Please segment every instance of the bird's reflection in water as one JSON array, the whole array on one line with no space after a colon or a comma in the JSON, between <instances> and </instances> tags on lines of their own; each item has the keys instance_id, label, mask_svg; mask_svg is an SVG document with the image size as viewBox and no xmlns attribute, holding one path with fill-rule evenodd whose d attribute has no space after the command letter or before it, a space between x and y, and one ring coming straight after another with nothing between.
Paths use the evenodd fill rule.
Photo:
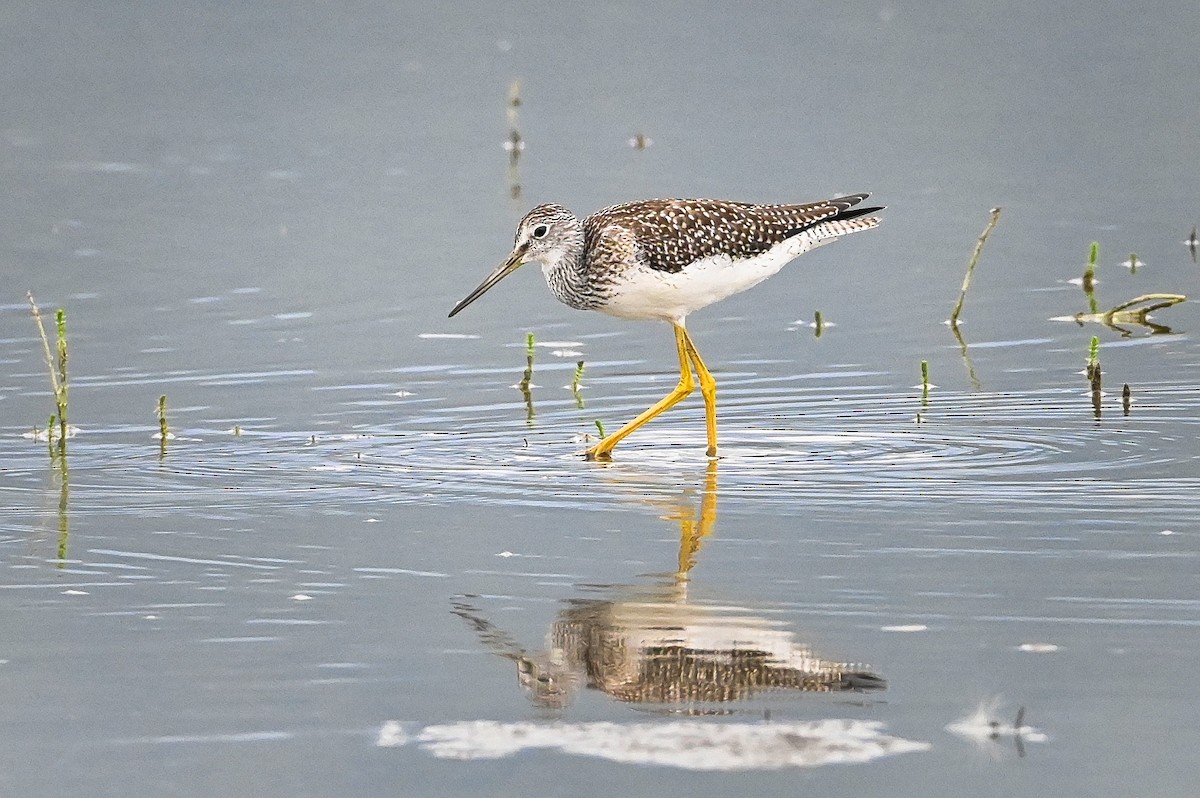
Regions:
<instances>
[{"instance_id":1,"label":"bird's reflection in water","mask_svg":"<svg viewBox=\"0 0 1200 798\"><path fill-rule=\"evenodd\" d=\"M680 525L679 571L639 585L582 588L583 595L567 599L547 634L547 649L531 653L487 618L471 596L456 598L452 612L469 622L489 651L516 663L519 682L537 706L555 709L567 706L583 686L602 691L617 701L660 707L679 714L718 714L730 711L729 704L766 691L821 692L882 689L886 680L864 666L821 659L782 622L768 619L744 607L688 602L688 577L705 538L710 535L717 516L717 461L710 461L697 513L694 502L682 501L671 515Z\"/></svg>"}]
</instances>

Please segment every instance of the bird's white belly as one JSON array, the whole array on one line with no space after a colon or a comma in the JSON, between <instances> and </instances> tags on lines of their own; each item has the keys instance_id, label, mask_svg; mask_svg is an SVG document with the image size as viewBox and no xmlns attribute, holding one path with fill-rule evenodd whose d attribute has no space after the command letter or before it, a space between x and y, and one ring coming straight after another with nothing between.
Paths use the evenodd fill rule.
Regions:
<instances>
[{"instance_id":1,"label":"bird's white belly","mask_svg":"<svg viewBox=\"0 0 1200 798\"><path fill-rule=\"evenodd\" d=\"M802 253L822 243L802 234L781 242L771 249L753 257L736 260L727 255L717 255L694 262L677 273L663 272L640 266L626 271L615 284L607 303L598 308L602 312L622 318L663 320L681 322L689 313L752 287L778 272L782 267Z\"/></svg>"}]
</instances>

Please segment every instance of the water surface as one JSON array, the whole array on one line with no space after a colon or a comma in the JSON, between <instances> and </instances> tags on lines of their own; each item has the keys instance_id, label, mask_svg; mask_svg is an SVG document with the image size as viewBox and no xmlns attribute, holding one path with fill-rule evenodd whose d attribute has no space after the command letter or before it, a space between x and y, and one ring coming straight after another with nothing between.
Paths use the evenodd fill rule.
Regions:
<instances>
[{"instance_id":1,"label":"water surface","mask_svg":"<svg viewBox=\"0 0 1200 798\"><path fill-rule=\"evenodd\" d=\"M1191 3L1155 9L880 4L832 9L789 5L739 14L701 3L560 10L519 3L478 9L268 3L245 9L13 4L0 14L4 58L0 291L0 793L19 795L631 794L790 793L1189 795L1197 696L1200 412L1197 267L1183 242L1195 222L1193 53L1200 15ZM598 419L611 430L673 388L674 353L666 326L618 321L557 306L534 269L517 274L452 321L444 313L506 255L515 222L530 204L558 200L582 213L638 196L683 195L798 202L863 189L888 206L884 227L806 256L764 285L692 317L688 326L720 384L721 460L707 462L698 395L623 443L611 465L581 460ZM72 437L65 463L32 437L54 407L25 292L69 313ZM1160 291L1190 300L1123 329L1057 320ZM990 207L1004 207L967 298L961 343L944 324ZM510 170L505 95L520 79L522 156ZM1091 336L1098 335L1104 380L1098 414L1083 372ZM1077 286L1091 241L1102 244L1093 297ZM174 438L161 447L153 408L165 393ZM809 326L817 309L831 325L818 338ZM920 361L935 385L922 400Z\"/></svg>"}]
</instances>

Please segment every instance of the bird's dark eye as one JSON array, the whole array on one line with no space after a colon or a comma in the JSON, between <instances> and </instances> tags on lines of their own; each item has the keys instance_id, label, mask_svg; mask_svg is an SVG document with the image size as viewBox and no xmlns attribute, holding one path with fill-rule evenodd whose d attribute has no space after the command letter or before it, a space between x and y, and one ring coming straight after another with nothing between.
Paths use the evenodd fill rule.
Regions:
<instances>
[{"instance_id":1,"label":"bird's dark eye","mask_svg":"<svg viewBox=\"0 0 1200 798\"><path fill-rule=\"evenodd\" d=\"M544 224L539 224L533 228L532 232L533 238L544 238L548 232L548 226Z\"/></svg>"}]
</instances>

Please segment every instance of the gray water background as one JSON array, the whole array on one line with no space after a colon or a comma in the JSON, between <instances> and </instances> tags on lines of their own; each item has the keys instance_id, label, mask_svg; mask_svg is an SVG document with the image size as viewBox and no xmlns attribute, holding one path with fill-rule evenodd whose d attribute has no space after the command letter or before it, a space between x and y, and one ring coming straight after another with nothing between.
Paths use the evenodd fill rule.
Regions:
<instances>
[{"instance_id":1,"label":"gray water background","mask_svg":"<svg viewBox=\"0 0 1200 798\"><path fill-rule=\"evenodd\" d=\"M0 525L0 795L670 794L747 793L1190 795L1196 777L1200 384L1195 265L1182 241L1200 218L1195 169L1200 11L1194 3L1092 4L643 4L46 4L10 2L0 13ZM535 202L560 201L581 213L646 195L800 202L865 189L887 207L885 226L804 257L765 285L691 317L688 326L721 385L722 462L718 463L715 522L689 577L687 600L698 606L735 606L784 625L824 657L868 663L889 680L883 694L761 695L733 709L735 721L858 717L932 747L865 765L706 774L538 750L475 763L441 760L418 746L376 747L378 731L391 718L415 728L476 719L636 723L659 716L588 689L557 715L531 705L513 673L451 609L464 593L523 646L536 650L567 601L654 584L679 561L680 518L697 516L708 478L698 397L626 441L606 469L576 457L597 417L611 430L673 387L674 354L666 327L578 313L554 303L534 269L520 271L454 321L444 313L507 254L515 221ZM27 432L53 410L25 291L69 313L73 424L67 480ZM1089 309L1077 279L1091 241L1101 242L1099 306L1162 290L1193 298L1156 316L1169 336L1050 320ZM967 742L943 727L997 696L1006 719L1021 705L1048 743ZM993 206L1004 207L963 312L969 363L945 325L968 256ZM521 198L511 198L504 96L520 80ZM1100 336L1106 395L1097 421L1081 373L1091 335ZM520 391L527 331L544 343L535 356L532 421ZM160 458L153 405L163 393L177 437ZM578 358L587 361L580 410L568 386ZM806 325L818 308L834 325L819 340ZM920 360L938 387L920 403ZM1147 264L1134 275L1119 264L1133 251ZM1131 414L1120 413L1121 384L1131 384Z\"/></svg>"}]
</instances>

